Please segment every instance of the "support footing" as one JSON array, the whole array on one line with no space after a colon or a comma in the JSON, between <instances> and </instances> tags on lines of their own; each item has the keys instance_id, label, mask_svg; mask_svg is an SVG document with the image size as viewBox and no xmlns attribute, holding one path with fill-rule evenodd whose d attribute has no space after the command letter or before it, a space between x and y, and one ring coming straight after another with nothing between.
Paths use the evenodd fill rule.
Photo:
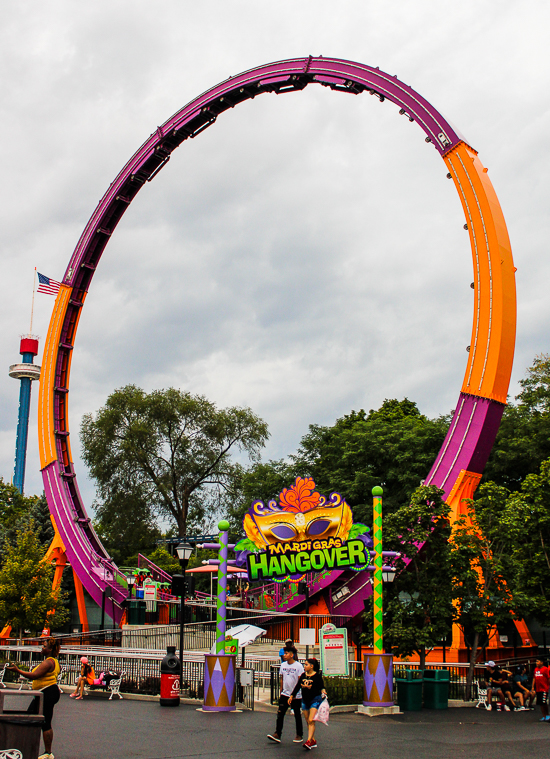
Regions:
<instances>
[{"instance_id":1,"label":"support footing","mask_svg":"<svg viewBox=\"0 0 550 759\"><path fill-rule=\"evenodd\" d=\"M365 715L371 717L384 715L397 714L403 714L400 711L399 706L396 705L388 707L370 707L359 705L357 711L357 713Z\"/></svg>"}]
</instances>

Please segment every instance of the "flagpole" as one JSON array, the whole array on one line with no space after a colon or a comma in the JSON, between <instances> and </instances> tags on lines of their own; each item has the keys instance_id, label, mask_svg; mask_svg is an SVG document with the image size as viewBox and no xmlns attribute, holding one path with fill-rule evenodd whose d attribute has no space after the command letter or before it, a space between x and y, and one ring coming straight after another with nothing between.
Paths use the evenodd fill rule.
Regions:
<instances>
[{"instance_id":1,"label":"flagpole","mask_svg":"<svg viewBox=\"0 0 550 759\"><path fill-rule=\"evenodd\" d=\"M37 270L35 266L34 270L33 285L32 305L31 308L31 314L30 327L29 334L32 334L33 317L34 307L34 303L36 288L36 274Z\"/></svg>"}]
</instances>

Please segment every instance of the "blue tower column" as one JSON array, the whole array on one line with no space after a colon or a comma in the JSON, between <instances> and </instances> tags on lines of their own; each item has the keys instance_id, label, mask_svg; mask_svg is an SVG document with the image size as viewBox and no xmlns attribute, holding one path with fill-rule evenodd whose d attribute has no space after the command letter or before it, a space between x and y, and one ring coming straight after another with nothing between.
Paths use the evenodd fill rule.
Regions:
<instances>
[{"instance_id":1,"label":"blue tower column","mask_svg":"<svg viewBox=\"0 0 550 759\"><path fill-rule=\"evenodd\" d=\"M21 338L20 351L22 358L22 363L11 365L9 369L9 376L20 381L20 389L14 475L14 484L20 492L24 493L24 486L30 407L32 381L40 378L40 366L34 364L33 360L38 352L38 339L29 335Z\"/></svg>"}]
</instances>

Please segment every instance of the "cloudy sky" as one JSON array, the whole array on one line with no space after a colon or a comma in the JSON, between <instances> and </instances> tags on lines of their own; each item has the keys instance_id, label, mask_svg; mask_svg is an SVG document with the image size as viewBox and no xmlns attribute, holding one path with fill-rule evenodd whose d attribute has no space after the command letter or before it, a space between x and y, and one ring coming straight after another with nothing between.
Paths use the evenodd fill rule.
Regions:
<instances>
[{"instance_id":1,"label":"cloudy sky","mask_svg":"<svg viewBox=\"0 0 550 759\"><path fill-rule=\"evenodd\" d=\"M80 485L89 506L95 493L79 457L78 431L82 413L98 410L113 389L132 382L148 390L173 386L205 395L219 405L248 405L268 422L272 434L264 456L280 458L292 453L310 423L329 424L352 409L378 407L385 397L410 397L430 416L449 412L456 403L467 359L473 304L471 253L459 199L442 160L417 126L398 116L398 108L363 94L355 97L311 85L300 94L266 94L220 116L214 128L180 146L165 170L135 199L105 251L83 310L71 368L70 425ZM19 336L28 331L34 269L60 280L84 226L110 182L147 136L183 105L221 80L268 61L312 54L344 58L377 66L414 87L460 129L488 168L506 217L518 272L518 337L511 395L535 354L550 351L550 279L548 201L550 196L548 2L464 1L457 7L425 0L376 3L369 0L190 1L98 0L88 4L65 0L25 0L5 6L0 38L2 160L0 347L5 369L0 379L0 475L12 477L19 387L6 373L18 359ZM29 439L26 491L42 491L38 460L35 386ZM33 331L45 338L54 298L37 295Z\"/></svg>"}]
</instances>

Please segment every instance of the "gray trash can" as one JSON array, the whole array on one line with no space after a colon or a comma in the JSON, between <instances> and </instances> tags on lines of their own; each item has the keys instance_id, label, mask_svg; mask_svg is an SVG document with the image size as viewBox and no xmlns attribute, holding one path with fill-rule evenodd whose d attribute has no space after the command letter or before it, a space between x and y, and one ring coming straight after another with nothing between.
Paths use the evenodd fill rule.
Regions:
<instances>
[{"instance_id":1,"label":"gray trash can","mask_svg":"<svg viewBox=\"0 0 550 759\"><path fill-rule=\"evenodd\" d=\"M15 691L6 689L0 692L0 751L19 751L24 759L37 759L39 754L42 726L44 722L43 709L43 694L39 691Z\"/></svg>"}]
</instances>

